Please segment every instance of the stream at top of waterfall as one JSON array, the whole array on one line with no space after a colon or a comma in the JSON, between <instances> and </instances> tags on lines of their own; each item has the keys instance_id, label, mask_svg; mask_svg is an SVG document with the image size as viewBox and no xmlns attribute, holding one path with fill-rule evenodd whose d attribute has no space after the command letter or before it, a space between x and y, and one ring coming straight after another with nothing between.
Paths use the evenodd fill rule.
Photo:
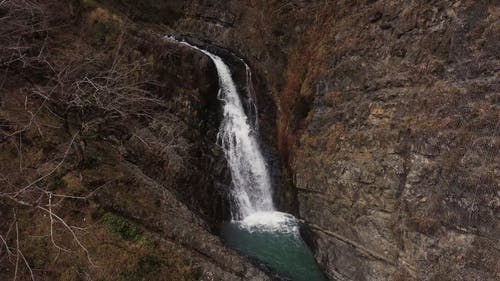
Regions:
<instances>
[{"instance_id":1,"label":"stream at top of waterfall","mask_svg":"<svg viewBox=\"0 0 500 281\"><path fill-rule=\"evenodd\" d=\"M221 145L231 173L231 210L232 220L224 224L221 235L227 245L245 255L261 261L282 278L294 281L324 281L326 278L316 263L313 255L300 236L299 225L295 217L289 214L278 212L274 206L272 199L272 186L265 160L259 146L256 121L250 122L246 114L230 70L221 57L184 41L178 40L172 37L166 37L167 40L173 41L197 50L210 57L216 68L219 79L219 91L218 96L223 108L223 117L217 140ZM255 100L250 100L250 106L257 112ZM248 72L250 68L241 60Z\"/></svg>"}]
</instances>

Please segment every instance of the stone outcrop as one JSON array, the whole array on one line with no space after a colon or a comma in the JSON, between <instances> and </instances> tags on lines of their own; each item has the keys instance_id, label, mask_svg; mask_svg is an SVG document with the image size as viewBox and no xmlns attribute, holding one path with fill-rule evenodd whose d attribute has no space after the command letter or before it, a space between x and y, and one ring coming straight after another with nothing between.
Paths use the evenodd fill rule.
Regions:
<instances>
[{"instance_id":1,"label":"stone outcrop","mask_svg":"<svg viewBox=\"0 0 500 281\"><path fill-rule=\"evenodd\" d=\"M494 280L499 277L498 256L499 211L498 138L498 95L500 88L498 70L500 64L498 52L488 46L500 44L498 35L494 35L499 23L498 7L486 1L440 3L429 6L413 3L402 5L379 0L371 5L353 7L353 13L336 17L329 30L328 65L316 79L311 109L296 148L292 153L298 196L300 217L309 222L315 234L318 260L324 265L331 276L343 280Z\"/></svg>"},{"instance_id":2,"label":"stone outcrop","mask_svg":"<svg viewBox=\"0 0 500 281\"><path fill-rule=\"evenodd\" d=\"M118 185L103 190L102 196L95 199L105 210L119 214L203 269L204 277L225 280L265 280L269 277L232 251L225 248L214 234L220 222L228 217L226 197L228 174L219 149L213 144L219 120L216 103L215 71L206 57L191 50L165 43L151 43L164 34L186 35L234 52L252 67L261 124L261 138L272 167L280 208L296 215L308 228L308 237L318 262L332 280L488 280L498 280L500 276L500 248L499 130L500 10L498 4L489 0L415 1L365 0L361 1L211 1L104 1L82 1L91 10L103 7L123 16L127 13L137 26L132 45L137 57L153 58L155 78L161 85L147 90L168 101L168 111L155 113L162 123L132 121L107 123L85 139L87 156L85 163L102 163L101 169L118 163L118 173L95 176L120 178ZM19 91L22 75L3 84ZM115 39L97 30L103 44ZM2 109L11 104L23 104L2 97ZM237 80L244 81L242 69L236 71ZM37 75L32 83L43 81L43 75ZM55 146L56 141L49 141L46 147ZM99 219L102 210L93 215Z\"/></svg>"},{"instance_id":3,"label":"stone outcrop","mask_svg":"<svg viewBox=\"0 0 500 281\"><path fill-rule=\"evenodd\" d=\"M288 206L295 206L298 216L311 226L317 258L333 280L494 280L499 277L498 250L499 217L498 132L499 55L498 46L499 9L492 1L438 1L434 3L381 1L337 1L333 3L309 3L298 1L275 3L231 1L223 4L208 0L202 4L186 5L183 15L176 24L177 31L210 40L242 54L259 73L278 107L276 142L281 152L284 172L294 183L286 186ZM222 24L209 20L215 13L231 24Z\"/></svg>"},{"instance_id":4,"label":"stone outcrop","mask_svg":"<svg viewBox=\"0 0 500 281\"><path fill-rule=\"evenodd\" d=\"M0 3L0 13L5 13L3 4L31 20L30 12L46 21L48 32L20 39L34 41L32 52L8 54L11 62L2 60L2 86L0 94L0 119L2 126L0 141L1 181L4 186L0 191L0 234L3 242L0 251L0 279L30 280L29 265L36 280L217 280L271 280L271 274L264 272L247 259L224 246L217 234L219 224L229 218L227 189L230 180L223 153L215 142L221 116L217 95L218 88L216 71L209 58L189 48L165 41L155 25L148 28L129 22L125 26L126 17L108 6L93 1L71 2L49 1L35 8L23 3ZM17 251L25 254L26 266L14 263Z\"/></svg>"}]
</instances>

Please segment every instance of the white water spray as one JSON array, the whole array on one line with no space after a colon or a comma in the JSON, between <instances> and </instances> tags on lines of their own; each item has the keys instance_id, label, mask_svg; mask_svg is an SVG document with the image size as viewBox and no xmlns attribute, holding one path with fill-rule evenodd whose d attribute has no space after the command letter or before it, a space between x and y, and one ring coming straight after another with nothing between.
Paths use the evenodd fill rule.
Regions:
<instances>
[{"instance_id":1,"label":"white water spray","mask_svg":"<svg viewBox=\"0 0 500 281\"><path fill-rule=\"evenodd\" d=\"M252 73L250 67L242 60L241 60L244 65L245 65L246 73L246 88L248 95L248 100L250 112L254 118L253 122L253 126L255 131L258 132L259 128L258 115L258 111L255 92L253 86L252 77Z\"/></svg>"},{"instance_id":2,"label":"white water spray","mask_svg":"<svg viewBox=\"0 0 500 281\"><path fill-rule=\"evenodd\" d=\"M209 56L214 63L218 73L220 90L219 88L218 98L223 101L223 119L221 127L218 134L218 139L222 146L231 172L233 187L231 191L234 199L233 214L233 219L240 220L245 218L252 214L259 212L268 212L275 211L272 200L271 185L265 161L258 144L254 130L257 130L250 123L246 115L229 68L220 57L183 41L178 41L179 43L198 50ZM256 108L255 102L249 94L249 101L252 107ZM251 74L247 73L247 80L251 79Z\"/></svg>"},{"instance_id":3,"label":"white water spray","mask_svg":"<svg viewBox=\"0 0 500 281\"><path fill-rule=\"evenodd\" d=\"M265 161L257 142L258 118L255 94L252 87L252 80L250 68L240 59L245 64L247 84L247 98L244 102L251 120L247 116L229 68L220 57L186 42L167 37L168 39L195 49L209 56L216 66L219 79L219 90L218 97L223 103L223 119L218 134L218 140L222 146L232 175L232 222L224 225L221 234L227 245L248 256L259 259L279 274L292 280L305 281L326 281L325 277L315 262L314 257L301 238L299 232L299 225L297 219L289 214L276 211L272 201L271 184Z\"/></svg>"}]
</instances>

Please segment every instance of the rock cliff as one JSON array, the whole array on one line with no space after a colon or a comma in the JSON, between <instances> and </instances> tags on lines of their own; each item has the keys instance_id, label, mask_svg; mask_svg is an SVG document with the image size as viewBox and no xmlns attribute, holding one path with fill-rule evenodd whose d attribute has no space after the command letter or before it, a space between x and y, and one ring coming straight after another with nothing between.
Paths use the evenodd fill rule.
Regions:
<instances>
[{"instance_id":1,"label":"rock cliff","mask_svg":"<svg viewBox=\"0 0 500 281\"><path fill-rule=\"evenodd\" d=\"M16 1L0 2L2 45L1 61L2 65L0 103L1 136L0 141L0 171L2 187L0 191L0 279L43 280L270 280L271 276L225 246L216 234L220 222L229 218L227 193L229 175L222 152L215 142L221 116L217 96L218 87L215 69L210 60L201 53L164 41L157 25L135 24L110 3L87 1Z\"/></svg>"},{"instance_id":2,"label":"rock cliff","mask_svg":"<svg viewBox=\"0 0 500 281\"><path fill-rule=\"evenodd\" d=\"M417 1L339 1L320 3L301 1L261 1L218 3L207 1L186 5L176 26L177 32L187 32L240 52L260 74L267 89L277 105L276 140L283 162L285 204L310 226L318 260L333 279L344 280L494 280L499 277L498 250L499 216L498 134L499 56L499 7L492 1L439 1L424 3Z\"/></svg>"},{"instance_id":3,"label":"rock cliff","mask_svg":"<svg viewBox=\"0 0 500 281\"><path fill-rule=\"evenodd\" d=\"M344 14L341 7L334 7L325 28L329 33L314 51L327 61L324 69L310 76L313 82L304 91L304 83L298 92L310 98L309 110L291 153L300 217L309 222L314 232L318 259L332 276L341 280L496 280L499 276L498 256L499 210L498 138L499 52L493 46L498 44L499 7L488 1L446 1L424 4L416 2L373 1L362 5L352 5Z\"/></svg>"},{"instance_id":4,"label":"rock cliff","mask_svg":"<svg viewBox=\"0 0 500 281\"><path fill-rule=\"evenodd\" d=\"M123 267L102 271L86 268L85 254L77 259L75 268L59 262L51 240L27 244L52 251L49 255L56 263L56 270L35 252L29 258L36 261L45 279L78 280L74 276L87 274L104 278L126 272L138 279L178 278L212 280L266 280L270 278L253 264L224 247L216 235L218 224L228 218L226 190L229 177L219 148L214 143L220 115L215 97L217 88L214 68L207 58L191 50L157 40L165 34L189 36L234 52L252 67L262 129L261 138L272 167L280 209L293 213L304 222L316 259L332 280L498 280L500 276L500 211L499 101L500 95L500 6L494 1L483 0L417 1L362 0L316 1L242 1L84 0L63 2L51 10L65 11L49 18L56 30L29 38L43 48L30 47L23 57L2 50L1 122L4 135L1 142L2 182L13 188L25 185L50 171L63 156L67 142L75 149L45 184L55 191L76 195L92 193L93 198L82 203L67 203L59 210L67 219L86 218L90 225L97 225L96 236L112 246L96 255L102 264L111 257L123 263ZM162 103L159 107L144 104L142 99L112 108L72 100L40 107L52 92L79 91L75 85L97 88L91 83L70 80L76 70L78 80L118 68L116 53L124 68L139 64L141 69L131 69L127 91ZM51 220L26 208L23 214L13 210L19 203L4 196L0 210L2 216L37 222L22 235L46 235L51 232ZM0 222L0 230L14 243L13 222ZM1 278L13 275L11 263L1 263ZM91 68L64 71L69 62ZM102 245L85 238L91 252ZM118 250L139 252L126 260ZM102 64L84 59L97 52ZM48 66L38 55L48 53ZM30 118L37 108L44 108L36 118ZM119 27L126 23L130 26L124 34ZM146 106L141 112L124 110ZM61 77L69 79L71 86L60 82ZM28 183L19 179L29 174ZM0 15L8 13L1 5Z\"/></svg>"}]
</instances>

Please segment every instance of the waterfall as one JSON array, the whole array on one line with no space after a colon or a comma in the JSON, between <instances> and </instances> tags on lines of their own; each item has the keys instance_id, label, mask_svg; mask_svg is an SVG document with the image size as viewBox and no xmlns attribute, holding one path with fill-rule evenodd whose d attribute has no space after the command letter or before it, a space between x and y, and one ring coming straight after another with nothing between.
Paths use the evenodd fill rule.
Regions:
<instances>
[{"instance_id":1,"label":"waterfall","mask_svg":"<svg viewBox=\"0 0 500 281\"><path fill-rule=\"evenodd\" d=\"M241 60L244 65L245 65L246 75L246 88L248 95L248 107L250 111L251 116L254 116L253 120L253 125L255 132L258 132L259 127L258 118L258 111L255 92L253 86L252 77L252 73L250 67L242 60Z\"/></svg>"},{"instance_id":2,"label":"waterfall","mask_svg":"<svg viewBox=\"0 0 500 281\"><path fill-rule=\"evenodd\" d=\"M218 133L217 140L221 145L230 169L232 180L231 196L232 200L231 209L232 221L223 225L221 234L226 244L240 252L262 261L288 280L303 281L326 281L311 252L300 236L298 220L289 214L276 211L272 201L272 187L265 160L260 149L257 139L258 135L258 114L255 95L252 85L251 71L248 65L240 59L245 66L247 83L246 88L247 96L243 103L238 92L229 68L220 57L205 50L171 37L166 37L167 39L200 51L209 57L214 63L218 72L219 86L218 98L222 101L223 113L223 119ZM245 106L249 115L245 115Z\"/></svg>"},{"instance_id":3,"label":"waterfall","mask_svg":"<svg viewBox=\"0 0 500 281\"><path fill-rule=\"evenodd\" d=\"M251 83L251 72L249 67L245 64L247 75L248 102L250 106L250 114L254 115L255 120L250 120L245 113L244 108L229 68L220 57L205 50L192 45L186 42L167 37L167 39L172 40L195 49L205 54L212 60L216 67L219 79L219 88L218 98L223 102L223 119L217 138L223 150L230 169L232 181L232 204L231 208L233 220L242 220L253 215L276 211L273 204L271 183L265 160L260 149L257 139L258 122L257 109Z\"/></svg>"}]
</instances>

